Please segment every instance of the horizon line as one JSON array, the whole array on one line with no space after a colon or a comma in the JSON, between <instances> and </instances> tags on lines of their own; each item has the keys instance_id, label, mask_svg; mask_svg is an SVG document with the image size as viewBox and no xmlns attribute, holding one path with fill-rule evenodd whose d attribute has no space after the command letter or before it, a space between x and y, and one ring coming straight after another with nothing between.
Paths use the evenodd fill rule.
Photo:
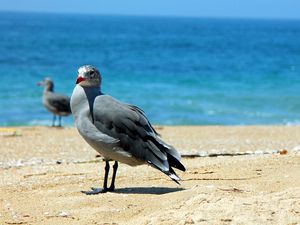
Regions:
<instances>
[{"instance_id":1,"label":"horizon line","mask_svg":"<svg viewBox=\"0 0 300 225\"><path fill-rule=\"evenodd\" d=\"M72 15L93 16L116 16L123 17L121 16L128 17L149 17L156 18L154 17L161 18L171 18L202 19L217 19L248 20L266 20L289 21L300 21L300 18L288 17L257 17L247 16L243 17L231 16L204 16L182 15L172 15L150 14L136 14L118 13L120 14L114 13L98 13L94 12L90 13L82 12L73 12L51 11L41 11L13 10L1 10L0 8L0 13L11 13L38 14L51 14L58 15L56 14L63 15Z\"/></svg>"}]
</instances>

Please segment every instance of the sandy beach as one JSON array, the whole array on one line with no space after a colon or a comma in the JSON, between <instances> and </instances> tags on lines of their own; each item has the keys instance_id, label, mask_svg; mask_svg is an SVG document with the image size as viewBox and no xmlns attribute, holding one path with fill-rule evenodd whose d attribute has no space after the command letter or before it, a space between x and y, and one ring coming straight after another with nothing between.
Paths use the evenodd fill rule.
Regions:
<instances>
[{"instance_id":1,"label":"sandy beach","mask_svg":"<svg viewBox=\"0 0 300 225\"><path fill-rule=\"evenodd\" d=\"M300 126L190 126L157 126L157 130L167 142L173 145L184 155L183 162L187 169L185 173L177 172L182 179L179 186L162 173L148 166L130 167L121 163L118 171L116 183L116 192L89 196L80 192L89 188L102 186L104 163L94 150L84 142L75 128L27 127L0 128L0 224L173 224L300 224ZM225 156L211 157L219 154L235 156Z\"/></svg>"}]
</instances>

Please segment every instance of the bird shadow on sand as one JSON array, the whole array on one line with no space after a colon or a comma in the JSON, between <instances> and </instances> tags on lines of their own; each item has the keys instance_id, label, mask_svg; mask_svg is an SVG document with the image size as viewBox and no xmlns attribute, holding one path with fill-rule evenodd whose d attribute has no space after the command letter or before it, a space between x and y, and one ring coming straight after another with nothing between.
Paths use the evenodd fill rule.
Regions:
<instances>
[{"instance_id":1,"label":"bird shadow on sand","mask_svg":"<svg viewBox=\"0 0 300 225\"><path fill-rule=\"evenodd\" d=\"M181 191L186 190L183 188L177 188L159 187L135 187L131 188L120 188L115 190L115 193L124 194L154 194L158 195L167 194L169 193Z\"/></svg>"}]
</instances>

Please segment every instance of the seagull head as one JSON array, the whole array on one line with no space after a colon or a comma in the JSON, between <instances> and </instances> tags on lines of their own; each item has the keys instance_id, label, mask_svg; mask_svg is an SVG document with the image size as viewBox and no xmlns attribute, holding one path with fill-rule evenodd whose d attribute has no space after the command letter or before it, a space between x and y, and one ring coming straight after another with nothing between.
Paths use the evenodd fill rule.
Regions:
<instances>
[{"instance_id":1,"label":"seagull head","mask_svg":"<svg viewBox=\"0 0 300 225\"><path fill-rule=\"evenodd\" d=\"M83 87L99 87L101 84L101 76L99 71L96 67L89 65L83 65L85 66L81 66L78 70L78 74L76 84L80 85Z\"/></svg>"},{"instance_id":2,"label":"seagull head","mask_svg":"<svg viewBox=\"0 0 300 225\"><path fill-rule=\"evenodd\" d=\"M46 87L47 90L52 91L53 91L54 87L54 84L52 80L48 77L45 78L41 81L37 83L38 86L42 86Z\"/></svg>"}]
</instances>

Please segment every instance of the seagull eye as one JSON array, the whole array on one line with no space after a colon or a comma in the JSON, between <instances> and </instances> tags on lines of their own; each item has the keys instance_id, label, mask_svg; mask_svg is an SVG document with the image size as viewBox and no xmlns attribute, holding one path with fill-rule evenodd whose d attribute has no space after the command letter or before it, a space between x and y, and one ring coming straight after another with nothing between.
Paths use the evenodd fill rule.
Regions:
<instances>
[{"instance_id":1,"label":"seagull eye","mask_svg":"<svg viewBox=\"0 0 300 225\"><path fill-rule=\"evenodd\" d=\"M90 72L89 73L90 77L93 78L95 77L95 73L92 71Z\"/></svg>"}]
</instances>

